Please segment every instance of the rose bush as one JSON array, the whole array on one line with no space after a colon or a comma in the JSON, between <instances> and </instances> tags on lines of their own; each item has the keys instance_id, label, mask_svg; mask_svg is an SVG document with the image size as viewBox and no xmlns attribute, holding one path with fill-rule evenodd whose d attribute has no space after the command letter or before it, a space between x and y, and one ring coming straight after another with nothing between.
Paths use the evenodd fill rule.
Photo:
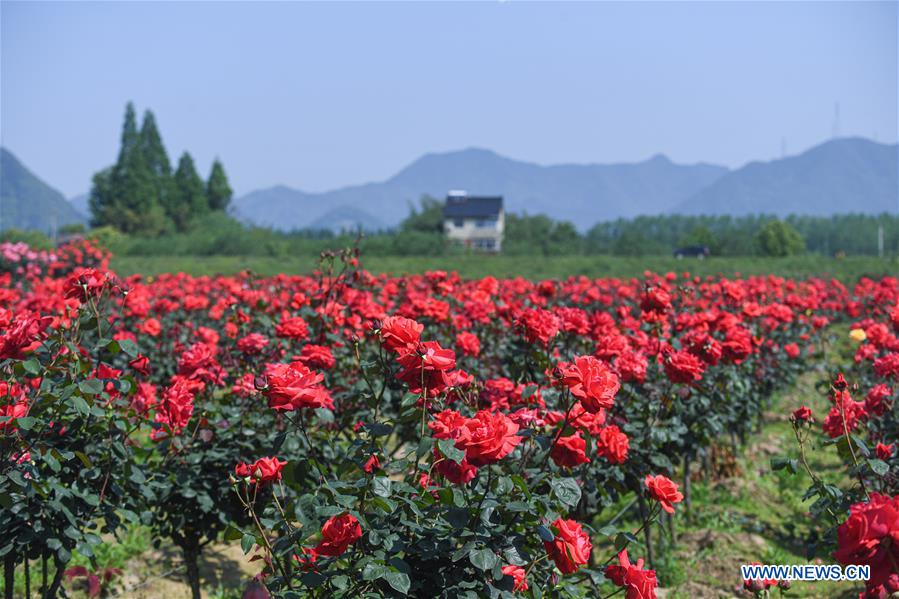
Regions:
<instances>
[{"instance_id":1,"label":"rose bush","mask_svg":"<svg viewBox=\"0 0 899 599\"><path fill-rule=\"evenodd\" d=\"M190 277L184 274L119 280L98 263L67 249L35 269L24 254L0 282L1 438L6 455L0 467L0 547L9 577L30 558L50 559L62 573L73 549L90 557L90 545L128 521L147 524L158 543L174 543L183 553L194 596L200 595L197 561L204 546L218 539L238 541L259 563L258 583L274 597L379 595L506 596L517 593L593 596L623 588L628 597L655 597L653 539L667 532L659 520L690 509L691 470L709 468L713 451L735 451L757 426L774 390L818 361L823 329L833 320L867 314L885 293L875 284L851 292L834 281L752 277L741 279L646 274L641 279L465 280L445 271L400 277L367 273L353 250L324 254L321 268L310 276ZM621 527L612 505L637 512L640 525ZM873 358L875 376L893 372L890 359ZM60 573L42 586L51 597L62 582ZM875 392L871 405L890 405L891 395ZM855 405L840 397L844 414Z\"/></svg>"}]
</instances>

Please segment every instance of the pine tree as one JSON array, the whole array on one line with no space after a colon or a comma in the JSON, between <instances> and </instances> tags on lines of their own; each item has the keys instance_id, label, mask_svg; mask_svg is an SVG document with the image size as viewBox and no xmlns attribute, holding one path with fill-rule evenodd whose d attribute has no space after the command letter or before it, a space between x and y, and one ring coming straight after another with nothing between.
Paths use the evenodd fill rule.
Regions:
<instances>
[{"instance_id":1,"label":"pine tree","mask_svg":"<svg viewBox=\"0 0 899 599\"><path fill-rule=\"evenodd\" d=\"M189 153L185 152L180 158L174 177L175 195L174 210L172 217L176 227L180 232L188 229L192 221L208 212L209 208L203 182L199 175L197 174L193 160Z\"/></svg>"},{"instance_id":2,"label":"pine tree","mask_svg":"<svg viewBox=\"0 0 899 599\"><path fill-rule=\"evenodd\" d=\"M117 164L124 162L127 156L139 150L140 140L137 128L136 113L132 102L128 102L126 106L126 111L121 136L120 150Z\"/></svg>"},{"instance_id":3,"label":"pine tree","mask_svg":"<svg viewBox=\"0 0 899 599\"><path fill-rule=\"evenodd\" d=\"M222 165L217 158L213 163L212 168L207 184L206 191L209 207L213 210L218 210L225 211L230 203L233 193Z\"/></svg>"},{"instance_id":4,"label":"pine tree","mask_svg":"<svg viewBox=\"0 0 899 599\"><path fill-rule=\"evenodd\" d=\"M175 210L175 189L170 162L163 144L156 123L154 114L148 109L144 115L139 137L139 146L153 178L153 185L157 203L165 212L168 219L174 220L173 214Z\"/></svg>"},{"instance_id":5,"label":"pine tree","mask_svg":"<svg viewBox=\"0 0 899 599\"><path fill-rule=\"evenodd\" d=\"M162 231L165 226L165 215L156 198L153 175L141 150L140 137L138 132L135 112L133 104L128 102L121 137L121 145L117 162L114 166L95 175L91 192L90 204L93 215L93 223L100 226L107 225L112 226L123 232L155 235Z\"/></svg>"}]
</instances>

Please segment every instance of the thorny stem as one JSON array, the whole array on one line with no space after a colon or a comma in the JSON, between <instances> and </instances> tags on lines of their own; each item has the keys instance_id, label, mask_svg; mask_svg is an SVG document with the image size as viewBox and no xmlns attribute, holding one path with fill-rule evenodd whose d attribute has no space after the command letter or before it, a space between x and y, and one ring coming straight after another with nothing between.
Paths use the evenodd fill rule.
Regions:
<instances>
[{"instance_id":1,"label":"thorny stem","mask_svg":"<svg viewBox=\"0 0 899 599\"><path fill-rule=\"evenodd\" d=\"M277 565L289 588L292 588L291 579L282 563L275 555L273 549L261 524L257 516L254 507L256 490L258 490L258 485L254 485L254 496L253 501L249 501L249 492L245 501L239 490L237 492L239 500L251 516L261 537L271 559Z\"/></svg>"},{"instance_id":2,"label":"thorny stem","mask_svg":"<svg viewBox=\"0 0 899 599\"><path fill-rule=\"evenodd\" d=\"M820 493L824 494L825 492L823 482L813 472L807 460L805 451L804 440L797 425L794 423L794 433L799 444L800 460L805 470L813 482L814 485L818 488ZM839 519L829 506L827 510L835 521L839 522Z\"/></svg>"},{"instance_id":3,"label":"thorny stem","mask_svg":"<svg viewBox=\"0 0 899 599\"><path fill-rule=\"evenodd\" d=\"M849 449L857 474L858 479L864 493L865 493L866 499L870 501L870 497L865 482L861 473L858 469L859 467L859 463L853 446L853 442L849 434L847 421L845 415L844 408L844 404L842 392L839 392L840 394L837 402L840 412L844 435L848 445Z\"/></svg>"}]
</instances>

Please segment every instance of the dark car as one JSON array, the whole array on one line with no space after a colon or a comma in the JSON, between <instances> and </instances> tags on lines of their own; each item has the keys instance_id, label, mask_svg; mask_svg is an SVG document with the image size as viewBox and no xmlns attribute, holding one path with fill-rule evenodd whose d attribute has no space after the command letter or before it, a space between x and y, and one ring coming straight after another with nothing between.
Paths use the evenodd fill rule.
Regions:
<instances>
[{"instance_id":1,"label":"dark car","mask_svg":"<svg viewBox=\"0 0 899 599\"><path fill-rule=\"evenodd\" d=\"M681 259L685 257L691 257L701 259L703 259L711 255L708 246L686 246L688 247L679 248L674 251L674 257Z\"/></svg>"}]
</instances>

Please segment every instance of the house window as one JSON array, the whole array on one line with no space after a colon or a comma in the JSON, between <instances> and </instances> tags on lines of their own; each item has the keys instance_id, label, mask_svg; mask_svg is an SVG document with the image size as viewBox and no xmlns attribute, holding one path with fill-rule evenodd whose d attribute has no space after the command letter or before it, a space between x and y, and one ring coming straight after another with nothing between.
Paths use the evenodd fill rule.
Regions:
<instances>
[{"instance_id":1,"label":"house window","mask_svg":"<svg viewBox=\"0 0 899 599\"><path fill-rule=\"evenodd\" d=\"M489 218L485 219L479 219L476 223L477 228L496 228L497 219L493 218Z\"/></svg>"},{"instance_id":2,"label":"house window","mask_svg":"<svg viewBox=\"0 0 899 599\"><path fill-rule=\"evenodd\" d=\"M491 239L480 239L473 241L476 248L488 250L493 250L495 247L495 240Z\"/></svg>"},{"instance_id":3,"label":"house window","mask_svg":"<svg viewBox=\"0 0 899 599\"><path fill-rule=\"evenodd\" d=\"M460 218L455 218L457 219L454 219L453 223L455 227L460 228L464 226L464 220Z\"/></svg>"}]
</instances>

